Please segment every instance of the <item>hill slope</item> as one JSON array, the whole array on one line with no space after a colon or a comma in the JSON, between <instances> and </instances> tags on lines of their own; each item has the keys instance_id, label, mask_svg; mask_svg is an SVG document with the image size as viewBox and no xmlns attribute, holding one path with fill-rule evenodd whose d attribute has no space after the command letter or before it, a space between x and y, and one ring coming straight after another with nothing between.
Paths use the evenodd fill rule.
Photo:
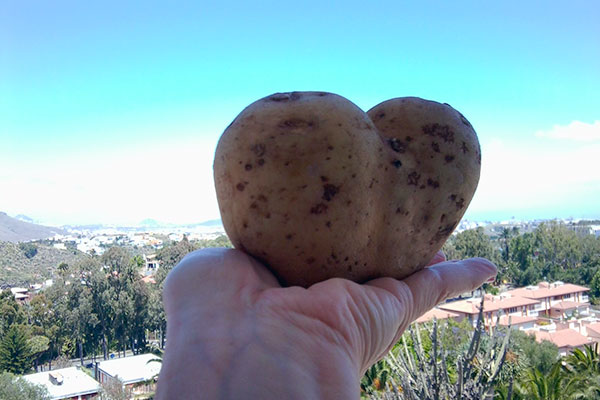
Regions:
<instances>
[{"instance_id":1,"label":"hill slope","mask_svg":"<svg viewBox=\"0 0 600 400\"><path fill-rule=\"evenodd\" d=\"M0 241L0 288L8 286L22 285L36 283L40 283L44 280L52 277L59 264L63 262L72 265L89 257L89 256L77 250L71 249L57 249L50 245L38 242L32 243L35 247L37 251L34 255L28 258L19 244Z\"/></svg>"},{"instance_id":2,"label":"hill slope","mask_svg":"<svg viewBox=\"0 0 600 400\"><path fill-rule=\"evenodd\" d=\"M63 234L66 232L58 228L39 225L17 219L9 216L5 212L0 212L0 241L14 242L13 243L26 241L44 239L54 236L56 234Z\"/></svg>"}]
</instances>

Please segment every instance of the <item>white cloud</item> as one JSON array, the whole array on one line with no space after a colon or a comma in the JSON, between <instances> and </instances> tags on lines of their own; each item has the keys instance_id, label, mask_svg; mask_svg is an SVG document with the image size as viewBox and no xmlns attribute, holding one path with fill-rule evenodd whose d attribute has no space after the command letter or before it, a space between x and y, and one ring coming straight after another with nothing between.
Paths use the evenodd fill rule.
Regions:
<instances>
[{"instance_id":1,"label":"white cloud","mask_svg":"<svg viewBox=\"0 0 600 400\"><path fill-rule=\"evenodd\" d=\"M554 125L552 129L545 131L540 131L536 132L536 137L542 138L561 139L586 142L596 141L600 141L600 121L595 121L594 123L590 124L579 121L574 121L565 126L558 125Z\"/></svg>"},{"instance_id":2,"label":"white cloud","mask_svg":"<svg viewBox=\"0 0 600 400\"><path fill-rule=\"evenodd\" d=\"M482 168L479 186L469 210L470 214L499 213L518 213L525 210L531 215L540 212L552 213L555 209L558 218L559 211L570 210L571 215L596 213L600 211L594 205L600 197L600 168L598 168L598 157L600 153L600 143L581 143L577 146L562 146L558 143L538 140L532 143L495 140L482 146Z\"/></svg>"}]
</instances>

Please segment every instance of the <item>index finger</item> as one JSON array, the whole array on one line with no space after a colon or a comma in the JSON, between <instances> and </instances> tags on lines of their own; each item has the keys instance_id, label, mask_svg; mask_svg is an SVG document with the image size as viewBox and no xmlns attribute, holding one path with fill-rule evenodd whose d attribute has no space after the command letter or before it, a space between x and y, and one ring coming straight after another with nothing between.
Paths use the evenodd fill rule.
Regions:
<instances>
[{"instance_id":1,"label":"index finger","mask_svg":"<svg viewBox=\"0 0 600 400\"><path fill-rule=\"evenodd\" d=\"M496 266L485 258L472 258L459 261L446 261L424 269L402 280L411 291L413 299L413 307L410 319L412 321L446 299L474 290L490 279L496 276L497 272Z\"/></svg>"}]
</instances>

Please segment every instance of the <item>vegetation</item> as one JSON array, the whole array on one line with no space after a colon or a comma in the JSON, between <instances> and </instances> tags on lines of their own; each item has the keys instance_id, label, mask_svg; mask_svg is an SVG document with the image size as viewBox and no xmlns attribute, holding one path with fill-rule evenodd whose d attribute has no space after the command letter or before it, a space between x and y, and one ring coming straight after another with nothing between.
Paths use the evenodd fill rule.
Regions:
<instances>
[{"instance_id":1,"label":"vegetation","mask_svg":"<svg viewBox=\"0 0 600 400\"><path fill-rule=\"evenodd\" d=\"M44 387L32 384L23 379L8 372L0 372L0 399L5 400L50 400L50 396Z\"/></svg>"},{"instance_id":2,"label":"vegetation","mask_svg":"<svg viewBox=\"0 0 600 400\"><path fill-rule=\"evenodd\" d=\"M592 301L600 301L600 238L583 232L579 229L556 222L547 222L541 224L531 232L521 234L517 228L504 227L491 235L485 233L483 228L464 231L451 237L445 245L444 250L450 259L474 257L486 257L498 265L499 271L496 284L509 284L519 287L536 284L541 281L561 281L590 286Z\"/></svg>"},{"instance_id":3,"label":"vegetation","mask_svg":"<svg viewBox=\"0 0 600 400\"><path fill-rule=\"evenodd\" d=\"M87 357L93 360L98 356L106 360L110 353L131 351L135 354L148 351L153 347L164 348L166 323L162 302L162 285L168 273L187 253L201 247L232 246L225 236L212 240L191 242L186 238L178 242L169 243L156 253L161 266L153 277L157 283L145 283L140 273L144 264L143 258L128 249L117 246L110 247L100 256L85 256L75 262L60 262L54 272L54 284L23 305L18 304L9 290L0 291L0 370L20 374L28 372L47 362L51 366L65 359L77 357L82 365Z\"/></svg>"},{"instance_id":4,"label":"vegetation","mask_svg":"<svg viewBox=\"0 0 600 400\"><path fill-rule=\"evenodd\" d=\"M87 358L107 358L110 353L130 351L137 353L164 349L166 324L161 295L164 281L169 271L189 252L202 247L232 247L227 238L223 236L213 240L195 241L183 240L166 244L155 253L160 266L153 277L156 283L144 283L140 274L144 263L140 250L118 246L108 247L101 257L82 254L73 249L59 250L44 242L37 242L28 247L0 242L0 275L16 277L14 282L26 284L43 276L53 277L54 285L35 296L25 305L17 303L10 291L0 291L0 372L8 389L0 381L0 390L23 390L13 375L33 371L43 364L67 366L69 358L77 357L82 365ZM557 347L548 342L537 343L533 337L521 332L496 329L488 333L480 324L474 329L468 321L458 322L451 320L414 327L405 333L388 357L371 367L361 381L362 396L373 398L400 399L420 398L427 399L473 398L498 399L600 399L600 362L597 348L587 347L561 359ZM515 228L502 227L490 232L481 228L465 231L451 237L444 247L448 258L485 257L498 264L499 273L495 284L485 288L490 293L497 293L501 285L525 286L544 281L562 280L591 287L590 296L593 301L600 301L600 239L559 223L549 222L523 233ZM105 387L103 396L118 398L122 394ZM34 263L42 261L44 266L36 269ZM34 398L24 394L13 398ZM8 264L13 265L12 270L5 271Z\"/></svg>"},{"instance_id":5,"label":"vegetation","mask_svg":"<svg viewBox=\"0 0 600 400\"><path fill-rule=\"evenodd\" d=\"M52 246L49 241L41 241L33 243L23 243L19 244L0 241L0 288L11 286L23 286L34 283L40 283L47 279L52 278L57 267L62 263L73 265L89 257L89 256L75 249L57 249Z\"/></svg>"}]
</instances>

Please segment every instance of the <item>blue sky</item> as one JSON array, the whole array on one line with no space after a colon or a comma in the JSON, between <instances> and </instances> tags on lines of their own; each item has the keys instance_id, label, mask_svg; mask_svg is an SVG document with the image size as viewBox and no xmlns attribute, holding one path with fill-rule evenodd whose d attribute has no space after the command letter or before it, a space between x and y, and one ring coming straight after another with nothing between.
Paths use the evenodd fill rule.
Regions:
<instances>
[{"instance_id":1,"label":"blue sky","mask_svg":"<svg viewBox=\"0 0 600 400\"><path fill-rule=\"evenodd\" d=\"M450 104L464 113L476 128L482 145L483 161L481 184L466 217L473 219L600 217L600 167L600 23L600 5L587 1L555 2L448 2L444 1L402 2L220 2L212 5L201 2L138 2L104 1L92 6L82 1L11 1L0 10L0 209L12 215L23 213L47 223L132 223L148 218L174 222L192 222L219 217L212 180L212 156L220 133L246 105L273 92L297 90L325 90L343 95L366 110L384 100L400 96L418 96Z\"/></svg>"}]
</instances>

